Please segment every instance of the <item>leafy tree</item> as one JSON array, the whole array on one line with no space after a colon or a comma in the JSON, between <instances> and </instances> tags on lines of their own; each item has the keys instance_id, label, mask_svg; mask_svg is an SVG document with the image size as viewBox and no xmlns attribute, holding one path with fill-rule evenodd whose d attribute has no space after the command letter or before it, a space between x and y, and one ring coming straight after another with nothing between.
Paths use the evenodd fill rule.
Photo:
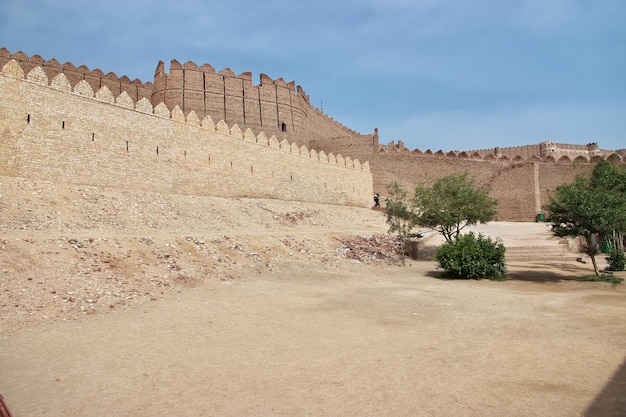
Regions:
<instances>
[{"instance_id":1,"label":"leafy tree","mask_svg":"<svg viewBox=\"0 0 626 417\"><path fill-rule=\"evenodd\" d=\"M386 210L387 218L387 222L390 226L389 233L396 233L400 238L405 239L409 236L412 229L416 224L416 217L410 205L410 201L407 190L406 192L399 183L394 181L387 186Z\"/></svg>"},{"instance_id":2,"label":"leafy tree","mask_svg":"<svg viewBox=\"0 0 626 417\"><path fill-rule=\"evenodd\" d=\"M626 214L623 213L626 208L626 170L618 168L605 160L600 160L597 164L591 177L590 183L591 187L595 189L604 190L609 201L609 207L618 207L614 213L614 227L612 233L605 236L610 243L610 253L607 259L609 262L608 270L619 271L624 270L626 265L626 257L624 253L624 233L626 230Z\"/></svg>"},{"instance_id":3,"label":"leafy tree","mask_svg":"<svg viewBox=\"0 0 626 417\"><path fill-rule=\"evenodd\" d=\"M388 233L395 233L398 237L402 244L399 249L402 260L404 266L404 244L410 235L411 231L416 224L416 217L410 206L410 201L407 191L403 189L399 183L394 181L387 186L387 197L385 201L387 218L386 222L390 225Z\"/></svg>"},{"instance_id":4,"label":"leafy tree","mask_svg":"<svg viewBox=\"0 0 626 417\"><path fill-rule=\"evenodd\" d=\"M447 241L457 240L462 229L478 223L485 223L493 219L497 213L496 208L499 201L489 196L489 191L476 188L473 180L467 172L460 174L455 174L443 177L437 180L430 186L424 183L420 184L416 187L412 205L416 214L416 223L434 229L441 233Z\"/></svg>"},{"instance_id":5,"label":"leafy tree","mask_svg":"<svg viewBox=\"0 0 626 417\"><path fill-rule=\"evenodd\" d=\"M391 183L387 188L388 196L386 200L387 222L390 226L389 232L398 234L401 241L405 242L414 226L418 225L432 228L442 234L448 243L454 245L458 241L461 230L468 226L479 222L485 223L492 219L496 214L497 201L489 196L487 191L480 190L475 187L474 182L467 173L445 176L437 180L430 186L424 183L417 185L412 196L396 182ZM464 250L460 248L450 253L459 254Z\"/></svg>"},{"instance_id":6,"label":"leafy tree","mask_svg":"<svg viewBox=\"0 0 626 417\"><path fill-rule=\"evenodd\" d=\"M549 198L549 203L543 207L548 213L548 222L552 223L553 232L558 236L583 237L586 243L586 250L592 261L595 274L599 275L596 258L597 248L594 241L594 236L601 235L611 235L615 232L620 234L626 231L626 173L614 167L606 161L601 160L596 165L590 178L578 176L573 183L560 184Z\"/></svg>"}]
</instances>

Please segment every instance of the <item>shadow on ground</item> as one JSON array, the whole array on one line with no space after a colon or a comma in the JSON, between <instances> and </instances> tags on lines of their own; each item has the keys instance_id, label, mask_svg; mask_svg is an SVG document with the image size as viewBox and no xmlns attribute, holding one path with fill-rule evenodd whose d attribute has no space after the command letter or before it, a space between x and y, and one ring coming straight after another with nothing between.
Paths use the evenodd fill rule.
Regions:
<instances>
[{"instance_id":1,"label":"shadow on ground","mask_svg":"<svg viewBox=\"0 0 626 417\"><path fill-rule=\"evenodd\" d=\"M507 274L509 280L513 280L533 282L558 282L568 280L573 280L584 275L593 274L593 270L586 271L575 265L569 263L547 262L529 262L522 265L517 264L509 265L509 271Z\"/></svg>"},{"instance_id":2,"label":"shadow on ground","mask_svg":"<svg viewBox=\"0 0 626 417\"><path fill-rule=\"evenodd\" d=\"M570 263L546 262L518 263L512 265L508 265L507 280L512 281L522 281L540 283L555 283L565 281L574 281L582 276L594 274L592 269L588 271ZM444 270L439 268L425 273L427 276L440 279L457 279L455 278L447 278ZM427 259L432 261L432 258Z\"/></svg>"},{"instance_id":3,"label":"shadow on ground","mask_svg":"<svg viewBox=\"0 0 626 417\"><path fill-rule=\"evenodd\" d=\"M626 358L619 368L604 388L594 400L585 412L584 417L621 417L626 416Z\"/></svg>"}]
</instances>

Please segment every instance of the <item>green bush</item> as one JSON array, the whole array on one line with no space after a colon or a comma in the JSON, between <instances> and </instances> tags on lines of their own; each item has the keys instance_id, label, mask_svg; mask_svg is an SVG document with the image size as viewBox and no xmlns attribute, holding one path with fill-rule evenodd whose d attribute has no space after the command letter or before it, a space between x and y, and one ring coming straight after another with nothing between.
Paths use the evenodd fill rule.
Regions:
<instances>
[{"instance_id":1,"label":"green bush","mask_svg":"<svg viewBox=\"0 0 626 417\"><path fill-rule=\"evenodd\" d=\"M609 271L624 271L626 268L626 255L617 248L613 248L610 252L606 259L608 262L608 266L606 269Z\"/></svg>"},{"instance_id":2,"label":"green bush","mask_svg":"<svg viewBox=\"0 0 626 417\"><path fill-rule=\"evenodd\" d=\"M455 240L447 241L438 248L435 258L438 262L440 267L447 271L452 277L463 279L480 279L484 278L499 279L506 275L505 247L500 239L495 241L481 234L477 237L471 232L460 236Z\"/></svg>"}]
</instances>

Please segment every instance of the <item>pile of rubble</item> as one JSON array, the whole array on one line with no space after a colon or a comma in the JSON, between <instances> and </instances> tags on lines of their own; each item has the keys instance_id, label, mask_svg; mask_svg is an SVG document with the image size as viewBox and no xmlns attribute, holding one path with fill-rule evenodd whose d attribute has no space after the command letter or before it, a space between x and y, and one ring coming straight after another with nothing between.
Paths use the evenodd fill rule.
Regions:
<instances>
[{"instance_id":1,"label":"pile of rubble","mask_svg":"<svg viewBox=\"0 0 626 417\"><path fill-rule=\"evenodd\" d=\"M358 236L350 240L340 240L344 246L336 250L343 258L350 259L365 263L393 263L398 261L401 257L403 245L401 241L395 236L389 235L370 235L366 236Z\"/></svg>"}]
</instances>

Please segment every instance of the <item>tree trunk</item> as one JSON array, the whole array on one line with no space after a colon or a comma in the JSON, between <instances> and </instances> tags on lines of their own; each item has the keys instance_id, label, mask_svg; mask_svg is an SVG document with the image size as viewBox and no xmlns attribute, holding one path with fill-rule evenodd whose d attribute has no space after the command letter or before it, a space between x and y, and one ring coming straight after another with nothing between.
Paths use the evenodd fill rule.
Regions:
<instances>
[{"instance_id":1,"label":"tree trunk","mask_svg":"<svg viewBox=\"0 0 626 417\"><path fill-rule=\"evenodd\" d=\"M594 267L594 271L596 276L599 276L599 273L596 261L595 254L596 253L590 253L590 258L591 256L592 263Z\"/></svg>"},{"instance_id":2,"label":"tree trunk","mask_svg":"<svg viewBox=\"0 0 626 417\"><path fill-rule=\"evenodd\" d=\"M596 249L595 246L592 241L593 240L591 235L587 235L589 236L586 236L588 255L589 253L594 269L595 275L599 277L599 273L595 256Z\"/></svg>"},{"instance_id":3,"label":"tree trunk","mask_svg":"<svg viewBox=\"0 0 626 417\"><path fill-rule=\"evenodd\" d=\"M619 253L623 253L624 251L623 241L623 237L622 233L615 231L613 231L613 242L614 248L611 248L617 251Z\"/></svg>"}]
</instances>

